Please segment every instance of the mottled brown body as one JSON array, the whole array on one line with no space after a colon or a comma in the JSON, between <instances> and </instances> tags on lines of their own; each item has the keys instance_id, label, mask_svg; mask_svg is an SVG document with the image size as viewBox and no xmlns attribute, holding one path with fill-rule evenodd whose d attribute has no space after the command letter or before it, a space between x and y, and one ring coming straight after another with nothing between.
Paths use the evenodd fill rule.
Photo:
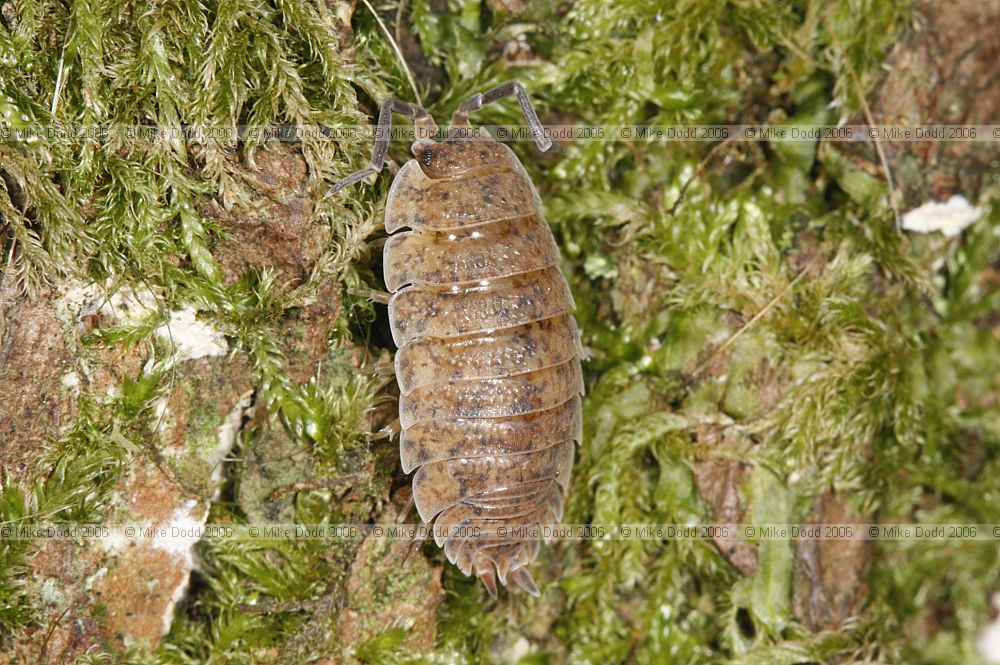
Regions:
<instances>
[{"instance_id":1,"label":"mottled brown body","mask_svg":"<svg viewBox=\"0 0 1000 665\"><path fill-rule=\"evenodd\" d=\"M507 146L490 140L460 138L445 142L419 141L412 146L415 157L398 172L389 194L385 223L387 232L411 229L391 236L384 250L385 280L390 291L389 316L397 351L395 366L400 389L401 458L404 472L414 471L413 494L420 517L428 523L435 519L435 541L465 574L476 573L494 594L496 577L505 585L509 579L533 593L538 593L527 569L538 554L538 539L498 537L496 528L559 522L574 456L574 444L581 439L581 355L571 293L558 267L559 251L539 209L539 198L522 165Z\"/></svg>"}]
</instances>

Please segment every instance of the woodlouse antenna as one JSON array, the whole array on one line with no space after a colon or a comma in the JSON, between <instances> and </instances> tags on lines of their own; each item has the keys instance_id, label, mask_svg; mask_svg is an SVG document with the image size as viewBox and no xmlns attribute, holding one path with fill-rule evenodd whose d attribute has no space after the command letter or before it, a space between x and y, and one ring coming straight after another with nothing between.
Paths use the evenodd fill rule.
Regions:
<instances>
[{"instance_id":1,"label":"woodlouse antenna","mask_svg":"<svg viewBox=\"0 0 1000 665\"><path fill-rule=\"evenodd\" d=\"M516 95L519 104L524 118L531 130L534 142L540 151L546 151L551 147L552 143L545 131L522 84L515 80L496 87L484 93L477 93L462 103L454 113L451 121L452 127L469 127L468 117L470 113L480 110L483 106L496 102L512 95Z\"/></svg>"},{"instance_id":2,"label":"woodlouse antenna","mask_svg":"<svg viewBox=\"0 0 1000 665\"><path fill-rule=\"evenodd\" d=\"M420 133L432 136L437 132L437 127L433 119L427 111L421 106L395 99L386 100L381 106L376 131L376 137L370 166L349 175L334 185L329 191L327 197L332 196L342 189L381 171L385 161L389 143L392 124L392 115L396 113L410 117L414 122Z\"/></svg>"}]
</instances>

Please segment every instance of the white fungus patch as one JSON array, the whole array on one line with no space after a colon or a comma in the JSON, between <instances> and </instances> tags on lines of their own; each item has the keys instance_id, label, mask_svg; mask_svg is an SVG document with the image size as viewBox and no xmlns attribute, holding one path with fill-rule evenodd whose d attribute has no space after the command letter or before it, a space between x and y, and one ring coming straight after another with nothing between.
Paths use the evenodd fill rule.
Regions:
<instances>
[{"instance_id":1,"label":"white fungus patch","mask_svg":"<svg viewBox=\"0 0 1000 665\"><path fill-rule=\"evenodd\" d=\"M110 529L108 535L101 537L97 541L103 551L109 554L114 554L127 548L131 541L124 533L124 529L118 527Z\"/></svg>"},{"instance_id":2,"label":"white fungus patch","mask_svg":"<svg viewBox=\"0 0 1000 665\"><path fill-rule=\"evenodd\" d=\"M167 635L171 626L176 605L185 597L189 584L191 571L197 567L194 550L209 514L207 505L198 512L199 502L189 499L172 513L164 530L152 542L152 546L168 553L177 559L183 567L183 579L171 592L162 614L162 633ZM212 468L211 480L217 496L221 487L222 463L235 444L245 414L252 404L253 391L249 390L242 395L217 429L217 443L203 458Z\"/></svg>"},{"instance_id":3,"label":"white fungus patch","mask_svg":"<svg viewBox=\"0 0 1000 665\"><path fill-rule=\"evenodd\" d=\"M228 352L228 345L224 336L210 325L197 319L197 312L192 308L185 308L172 313L168 322L156 329L157 336L172 343L178 356L178 360L185 360L216 356L225 356Z\"/></svg>"},{"instance_id":4,"label":"white fungus patch","mask_svg":"<svg viewBox=\"0 0 1000 665\"><path fill-rule=\"evenodd\" d=\"M63 388L74 394L78 394L81 382L79 374L75 371L72 370L61 376L60 383Z\"/></svg>"},{"instance_id":5,"label":"white fungus patch","mask_svg":"<svg viewBox=\"0 0 1000 665\"><path fill-rule=\"evenodd\" d=\"M63 604L66 600L64 591L60 588L61 586L57 580L52 578L46 578L41 584L38 590L40 600L46 605L55 606Z\"/></svg>"},{"instance_id":6,"label":"white fungus patch","mask_svg":"<svg viewBox=\"0 0 1000 665\"><path fill-rule=\"evenodd\" d=\"M110 282L103 285L93 282L73 281L68 284L57 304L58 311L63 319L69 323L80 324L86 317L99 314L108 318L119 325L131 325L140 324L159 311L155 296L149 289L116 286ZM215 356L223 356L229 351L225 336L210 325L197 319L197 311L189 306L171 313L168 322L155 330L157 336L173 344L180 360L184 360Z\"/></svg>"},{"instance_id":7,"label":"white fungus patch","mask_svg":"<svg viewBox=\"0 0 1000 665\"><path fill-rule=\"evenodd\" d=\"M170 630L176 606L184 597L187 591L194 562L193 549L200 538L208 513L207 507L195 514L199 501L188 500L173 512L163 530L158 530L152 541L152 546L167 553L178 561L182 568L182 579L173 589L161 615L161 632L165 636Z\"/></svg>"},{"instance_id":8,"label":"white fungus patch","mask_svg":"<svg viewBox=\"0 0 1000 665\"><path fill-rule=\"evenodd\" d=\"M947 201L942 203L930 201L904 214L902 220L902 227L906 230L922 233L940 232L949 237L957 235L981 217L982 209L971 205L965 197L960 195L954 195Z\"/></svg>"},{"instance_id":9,"label":"white fungus patch","mask_svg":"<svg viewBox=\"0 0 1000 665\"><path fill-rule=\"evenodd\" d=\"M212 470L211 477L212 484L215 488L215 495L212 499L217 499L220 492L223 468L223 462L236 443L238 434L242 426L243 420L252 406L254 390L248 390L240 396L239 400L234 406L217 429L217 445L209 453L205 460Z\"/></svg>"},{"instance_id":10,"label":"white fungus patch","mask_svg":"<svg viewBox=\"0 0 1000 665\"><path fill-rule=\"evenodd\" d=\"M978 638L977 645L979 651L982 656L987 662L1000 664L1000 616L985 628L985 629ZM994 595L992 601L994 607L1000 612L1000 593Z\"/></svg>"},{"instance_id":11,"label":"white fungus patch","mask_svg":"<svg viewBox=\"0 0 1000 665\"><path fill-rule=\"evenodd\" d=\"M101 566L99 570L85 580L84 588L89 591L92 590L94 583L108 573L108 568L105 566Z\"/></svg>"},{"instance_id":12,"label":"white fungus patch","mask_svg":"<svg viewBox=\"0 0 1000 665\"><path fill-rule=\"evenodd\" d=\"M88 316L100 314L122 324L132 324L140 322L157 311L156 299L152 292L144 288L135 289L128 286L115 286L110 281L102 285L95 282L76 281L69 283L57 303L57 307L64 319L68 319L78 323Z\"/></svg>"},{"instance_id":13,"label":"white fungus patch","mask_svg":"<svg viewBox=\"0 0 1000 665\"><path fill-rule=\"evenodd\" d=\"M155 530L151 543L154 548L159 549L183 561L186 567L190 568L193 561L193 548L200 538L201 531L206 517L204 509L195 514L195 510L200 503L195 500L187 500L180 507L176 508L161 529Z\"/></svg>"}]
</instances>

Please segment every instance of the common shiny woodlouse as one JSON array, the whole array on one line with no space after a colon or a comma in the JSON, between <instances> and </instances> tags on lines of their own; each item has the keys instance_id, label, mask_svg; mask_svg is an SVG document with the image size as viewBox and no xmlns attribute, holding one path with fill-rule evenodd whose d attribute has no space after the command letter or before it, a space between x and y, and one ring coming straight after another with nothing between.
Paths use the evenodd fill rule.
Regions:
<instances>
[{"instance_id":1,"label":"common shiny woodlouse","mask_svg":"<svg viewBox=\"0 0 1000 665\"><path fill-rule=\"evenodd\" d=\"M413 499L424 523L435 519L434 540L466 575L474 571L495 598L497 577L505 585L509 579L535 596L539 592L527 568L538 555L539 539L502 537L499 527L549 524L561 520L574 454L574 445L582 436L580 345L570 290L558 267L559 249L541 213L539 197L520 161L506 145L471 135L468 115L484 105L515 94L538 147L546 151L551 146L521 84L513 81L465 101L453 115L448 139L440 142L425 137L437 135L435 122L423 107L392 99L381 105L371 165L337 182L330 194L381 170L386 156L393 112L413 118L418 134L410 149L414 157L396 175L388 196L385 227L390 236L384 248L384 278L392 296L388 304L393 339L399 348L394 363L400 390L400 456L404 472L416 471L413 481Z\"/></svg>"}]
</instances>

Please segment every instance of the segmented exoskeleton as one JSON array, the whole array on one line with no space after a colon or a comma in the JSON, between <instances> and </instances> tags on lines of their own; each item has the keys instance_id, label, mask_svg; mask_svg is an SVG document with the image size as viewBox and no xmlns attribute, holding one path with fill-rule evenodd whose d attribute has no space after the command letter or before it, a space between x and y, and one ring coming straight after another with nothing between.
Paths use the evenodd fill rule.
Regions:
<instances>
[{"instance_id":1,"label":"segmented exoskeleton","mask_svg":"<svg viewBox=\"0 0 1000 665\"><path fill-rule=\"evenodd\" d=\"M540 150L551 146L521 84L512 82L466 100L454 114L448 138L440 142L420 136L436 136L437 127L425 108L391 99L381 106L378 138L370 166L337 183L334 192L380 170L386 157L388 132L393 112L412 117L419 133L411 148L414 157L401 168L390 188L384 224L390 236L384 248L385 283L392 296L388 304L392 335L398 348L394 366L401 394L399 402L401 463L405 473L417 470L413 480L414 502L424 523L435 519L435 541L465 574L476 573L494 597L497 576L504 585L509 579L534 595L539 593L527 567L538 555L537 537L511 537L512 528L560 521L574 457L574 443L581 441L581 353L571 294L558 266L558 247L540 211L539 197L519 160L506 145L471 135L467 114L499 99L515 94Z\"/></svg>"}]
</instances>

